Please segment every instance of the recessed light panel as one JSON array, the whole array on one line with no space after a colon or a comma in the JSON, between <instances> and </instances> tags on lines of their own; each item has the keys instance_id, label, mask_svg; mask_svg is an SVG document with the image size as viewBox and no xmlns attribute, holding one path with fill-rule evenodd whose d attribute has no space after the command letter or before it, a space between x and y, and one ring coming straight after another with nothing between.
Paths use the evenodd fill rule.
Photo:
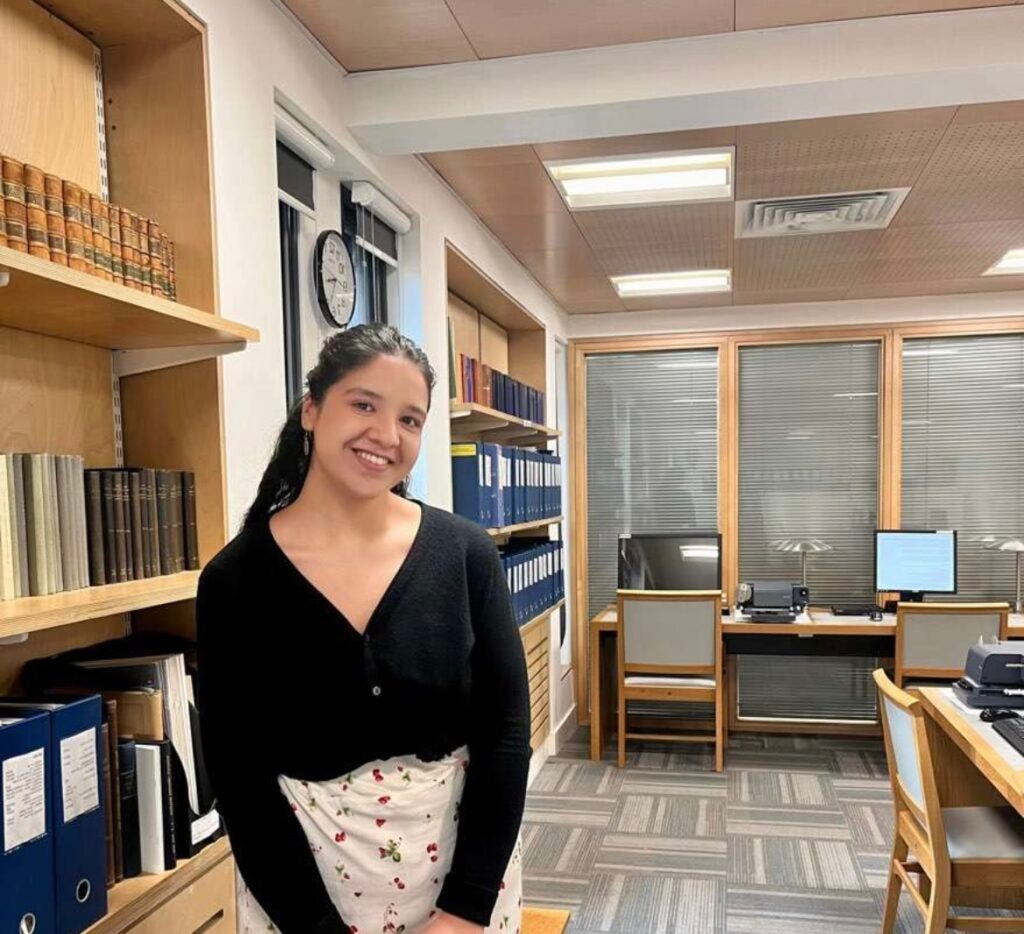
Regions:
<instances>
[{"instance_id":1,"label":"recessed light panel","mask_svg":"<svg viewBox=\"0 0 1024 934\"><path fill-rule=\"evenodd\" d=\"M692 270L657 274L614 276L610 278L620 298L681 294L720 292L731 290L731 270Z\"/></svg>"},{"instance_id":2,"label":"recessed light panel","mask_svg":"<svg viewBox=\"0 0 1024 934\"><path fill-rule=\"evenodd\" d=\"M996 264L986 271L985 275L1024 274L1024 248L1010 249Z\"/></svg>"}]
</instances>

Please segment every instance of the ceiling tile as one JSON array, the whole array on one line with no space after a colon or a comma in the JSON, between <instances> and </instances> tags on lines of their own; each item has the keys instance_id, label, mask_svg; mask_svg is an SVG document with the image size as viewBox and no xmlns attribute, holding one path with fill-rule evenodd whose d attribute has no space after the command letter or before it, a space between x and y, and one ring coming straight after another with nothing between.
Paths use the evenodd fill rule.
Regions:
<instances>
[{"instance_id":1,"label":"ceiling tile","mask_svg":"<svg viewBox=\"0 0 1024 934\"><path fill-rule=\"evenodd\" d=\"M529 0L448 0L448 5L478 55L487 58L631 43L686 36L730 32L733 28L733 0L637 0Z\"/></svg>"},{"instance_id":2,"label":"ceiling tile","mask_svg":"<svg viewBox=\"0 0 1024 934\"><path fill-rule=\"evenodd\" d=\"M733 282L737 292L757 292L781 290L842 287L855 281L885 232L881 230L868 230L819 235L800 235L736 240Z\"/></svg>"},{"instance_id":3,"label":"ceiling tile","mask_svg":"<svg viewBox=\"0 0 1024 934\"><path fill-rule=\"evenodd\" d=\"M477 57L444 0L285 0L286 4L299 19L320 41L345 69L351 72L476 60Z\"/></svg>"},{"instance_id":4,"label":"ceiling tile","mask_svg":"<svg viewBox=\"0 0 1024 934\"><path fill-rule=\"evenodd\" d=\"M541 160L548 161L582 158L597 158L605 156L641 154L667 151L721 147L734 145L736 136L735 128L726 127L651 134L554 142L535 144L533 148Z\"/></svg>"},{"instance_id":5,"label":"ceiling tile","mask_svg":"<svg viewBox=\"0 0 1024 934\"><path fill-rule=\"evenodd\" d=\"M669 310L700 307L716 307L729 306L733 304L732 294L728 292L707 293L688 295L673 295L653 297L622 299L623 305L630 311Z\"/></svg>"},{"instance_id":6,"label":"ceiling tile","mask_svg":"<svg viewBox=\"0 0 1024 934\"><path fill-rule=\"evenodd\" d=\"M921 227L892 227L884 232L877 251L865 271L865 276L855 280L861 283L910 281L921 282L979 277L1011 248L1024 248L1024 219L1004 221L992 221Z\"/></svg>"},{"instance_id":7,"label":"ceiling tile","mask_svg":"<svg viewBox=\"0 0 1024 934\"><path fill-rule=\"evenodd\" d=\"M568 314L590 314L613 313L621 313L625 310L617 298L612 300L577 301L565 300L560 301L561 306Z\"/></svg>"},{"instance_id":8,"label":"ceiling tile","mask_svg":"<svg viewBox=\"0 0 1024 934\"><path fill-rule=\"evenodd\" d=\"M895 282L875 282L850 288L846 294L846 299L859 299L948 294L958 294L1024 290L1024 275L994 276L977 278Z\"/></svg>"},{"instance_id":9,"label":"ceiling tile","mask_svg":"<svg viewBox=\"0 0 1024 934\"><path fill-rule=\"evenodd\" d=\"M483 216L559 213L567 210L553 183L538 161L531 162L491 166L465 166L442 173L443 177L473 209Z\"/></svg>"},{"instance_id":10,"label":"ceiling tile","mask_svg":"<svg viewBox=\"0 0 1024 934\"><path fill-rule=\"evenodd\" d=\"M1018 0L827 0L736 0L736 30L742 30L891 15L1005 5L1010 5Z\"/></svg>"},{"instance_id":11,"label":"ceiling tile","mask_svg":"<svg viewBox=\"0 0 1024 934\"><path fill-rule=\"evenodd\" d=\"M564 208L562 211L537 214L492 214L482 217L488 227L512 252L536 250L546 251L571 248L585 242L571 214Z\"/></svg>"},{"instance_id":12,"label":"ceiling tile","mask_svg":"<svg viewBox=\"0 0 1024 934\"><path fill-rule=\"evenodd\" d=\"M604 271L590 250L585 246L558 250L518 251L515 255L526 268L545 284L552 285L568 280L587 279L602 280L607 288L611 288Z\"/></svg>"},{"instance_id":13,"label":"ceiling tile","mask_svg":"<svg viewBox=\"0 0 1024 934\"><path fill-rule=\"evenodd\" d=\"M829 301L836 301L845 298L848 290L847 286L812 289L784 289L757 291L742 291L734 293L734 305L753 305Z\"/></svg>"}]
</instances>

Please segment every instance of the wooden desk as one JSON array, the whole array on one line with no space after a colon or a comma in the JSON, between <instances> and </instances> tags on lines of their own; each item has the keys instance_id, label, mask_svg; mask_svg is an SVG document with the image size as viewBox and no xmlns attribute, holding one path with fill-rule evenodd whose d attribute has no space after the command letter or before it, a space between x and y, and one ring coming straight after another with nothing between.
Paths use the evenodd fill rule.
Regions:
<instances>
[{"instance_id":1,"label":"wooden desk","mask_svg":"<svg viewBox=\"0 0 1024 934\"><path fill-rule=\"evenodd\" d=\"M965 707L957 701L951 688L921 688L918 692L932 724L938 728L928 730L941 801L944 806L1009 803L1024 817L1024 758L994 731L991 725L980 721L980 712Z\"/></svg>"}]
</instances>

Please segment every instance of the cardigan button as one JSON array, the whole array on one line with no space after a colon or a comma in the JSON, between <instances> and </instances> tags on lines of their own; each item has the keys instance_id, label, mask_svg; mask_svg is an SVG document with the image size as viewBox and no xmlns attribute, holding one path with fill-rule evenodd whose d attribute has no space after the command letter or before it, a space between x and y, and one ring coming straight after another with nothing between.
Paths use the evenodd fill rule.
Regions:
<instances>
[{"instance_id":1,"label":"cardigan button","mask_svg":"<svg viewBox=\"0 0 1024 934\"><path fill-rule=\"evenodd\" d=\"M381 687L377 685L374 685L371 692L375 697L379 697L382 692Z\"/></svg>"}]
</instances>

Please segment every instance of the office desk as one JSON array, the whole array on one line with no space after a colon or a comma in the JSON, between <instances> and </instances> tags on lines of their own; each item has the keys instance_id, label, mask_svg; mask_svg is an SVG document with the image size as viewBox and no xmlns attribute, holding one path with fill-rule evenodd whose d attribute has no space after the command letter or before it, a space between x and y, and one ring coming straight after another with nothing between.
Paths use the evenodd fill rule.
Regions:
<instances>
[{"instance_id":1,"label":"office desk","mask_svg":"<svg viewBox=\"0 0 1024 934\"><path fill-rule=\"evenodd\" d=\"M735 667L729 660L729 654L863 655L891 659L894 648L896 616L885 616L878 622L865 617L833 616L828 610L812 609L809 613L810 621L776 624L735 621L732 617L723 618L722 628L727 676L725 703L730 706L735 702L732 689ZM610 604L590 621L590 654L589 683L591 722L591 759L598 762L604 749L607 724L613 722L617 695L616 655L617 609L615 604ZM1024 617L1011 614L1009 628L1010 638L1024 638ZM792 725L751 725L755 729L796 729L798 724ZM851 728L841 728L848 732L865 732Z\"/></svg>"},{"instance_id":2,"label":"office desk","mask_svg":"<svg viewBox=\"0 0 1024 934\"><path fill-rule=\"evenodd\" d=\"M964 707L957 701L951 688L921 688L919 694L930 720L938 729L929 729L929 738L936 767L940 798L944 806L1009 803L1024 817L1024 758L986 723L980 720L979 712Z\"/></svg>"}]
</instances>

